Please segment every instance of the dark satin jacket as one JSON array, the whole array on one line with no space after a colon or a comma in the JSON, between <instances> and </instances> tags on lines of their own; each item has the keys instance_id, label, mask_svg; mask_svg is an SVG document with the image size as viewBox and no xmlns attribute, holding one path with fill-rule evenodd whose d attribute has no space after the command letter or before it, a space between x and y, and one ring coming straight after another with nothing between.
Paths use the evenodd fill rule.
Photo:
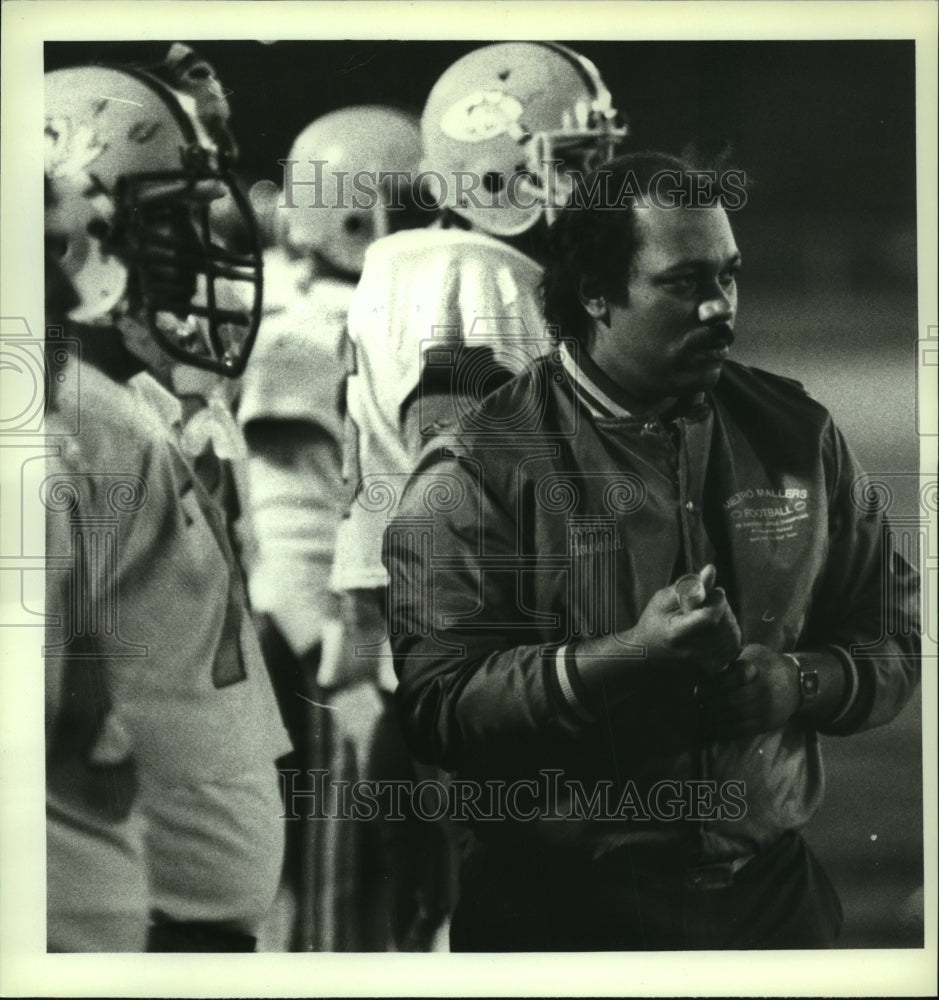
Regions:
<instances>
[{"instance_id":1,"label":"dark satin jacket","mask_svg":"<svg viewBox=\"0 0 939 1000\"><path fill-rule=\"evenodd\" d=\"M389 619L396 664L400 715L414 755L475 783L462 790L465 801L482 788L475 810L462 810L480 839L490 844L600 855L628 844L637 858L680 857L690 865L740 865L784 834L804 826L822 802L824 781L817 732L798 719L755 737L720 743L700 737L692 685L648 675L622 703L609 708L588 701L565 650L584 637L629 629L653 594L683 574L713 561L747 643L758 643L780 652L828 650L841 658L849 693L825 732L846 734L885 723L899 713L919 681L918 592L916 571L898 553L867 481L827 411L790 380L728 362L714 390L665 419L643 420L599 402L591 378L562 347L492 394L463 428L440 429L425 451L385 537L385 561L391 577ZM501 781L515 798L492 807ZM623 657L642 653L624 644Z\"/></svg>"}]
</instances>

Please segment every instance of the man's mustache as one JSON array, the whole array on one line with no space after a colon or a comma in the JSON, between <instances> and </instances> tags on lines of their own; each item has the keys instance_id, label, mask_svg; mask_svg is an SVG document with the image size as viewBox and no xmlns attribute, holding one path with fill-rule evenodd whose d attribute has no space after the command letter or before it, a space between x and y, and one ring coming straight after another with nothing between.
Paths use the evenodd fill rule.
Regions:
<instances>
[{"instance_id":1,"label":"man's mustache","mask_svg":"<svg viewBox=\"0 0 939 1000\"><path fill-rule=\"evenodd\" d=\"M735 333L728 323L719 323L701 329L694 332L689 339L688 348L692 350L719 350L732 345L735 341Z\"/></svg>"}]
</instances>

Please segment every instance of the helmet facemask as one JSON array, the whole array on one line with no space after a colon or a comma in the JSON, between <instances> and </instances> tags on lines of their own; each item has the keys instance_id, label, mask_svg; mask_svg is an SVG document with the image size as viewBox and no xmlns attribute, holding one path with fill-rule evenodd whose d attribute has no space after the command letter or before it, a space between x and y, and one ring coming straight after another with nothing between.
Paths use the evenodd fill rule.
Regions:
<instances>
[{"instance_id":1,"label":"helmet facemask","mask_svg":"<svg viewBox=\"0 0 939 1000\"><path fill-rule=\"evenodd\" d=\"M115 195L116 210L111 233L104 243L108 251L120 257L129 269L128 290L131 300L137 300L152 332L162 348L176 360L234 378L243 373L260 321L263 278L260 244L254 218L245 196L230 176L210 169L203 148L191 147L191 170L140 174L120 178ZM228 249L218 241L213 208L227 193L254 248L244 254Z\"/></svg>"},{"instance_id":2,"label":"helmet facemask","mask_svg":"<svg viewBox=\"0 0 939 1000\"><path fill-rule=\"evenodd\" d=\"M552 224L557 214L569 201L573 188L572 175L586 176L602 163L614 156L618 144L627 133L627 129L619 124L614 112L610 118L597 121L592 127L567 129L533 134L525 144L526 167L525 176L518 184L518 193L527 199L538 200L543 206L547 224Z\"/></svg>"}]
</instances>

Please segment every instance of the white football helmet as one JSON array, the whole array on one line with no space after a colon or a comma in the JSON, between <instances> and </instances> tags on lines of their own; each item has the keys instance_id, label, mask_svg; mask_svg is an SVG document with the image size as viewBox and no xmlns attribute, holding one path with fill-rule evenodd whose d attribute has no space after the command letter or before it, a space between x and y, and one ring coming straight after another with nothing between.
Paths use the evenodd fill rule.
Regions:
<instances>
[{"instance_id":1,"label":"white football helmet","mask_svg":"<svg viewBox=\"0 0 939 1000\"><path fill-rule=\"evenodd\" d=\"M227 140L227 105L214 98L219 87L210 66L197 59L177 60L175 68L168 62L163 80L151 72L93 66L57 70L45 76L46 251L56 259L72 291L67 317L80 324L118 326L125 317L145 324L162 349L175 359L228 376L239 376L247 361L260 318L262 286L261 255L251 209L229 172L229 154L235 145ZM227 193L237 205L254 249L236 254L220 245L214 234L213 211Z\"/></svg>"},{"instance_id":2,"label":"white football helmet","mask_svg":"<svg viewBox=\"0 0 939 1000\"><path fill-rule=\"evenodd\" d=\"M311 123L297 136L284 167L284 186L274 229L280 239L292 253L308 254L315 250L339 270L352 274L360 273L367 247L376 239L390 232L389 213L403 207L405 195L421 158L420 128L415 116L386 106L351 106L327 114ZM391 176L395 171L402 175L397 181Z\"/></svg>"},{"instance_id":3,"label":"white football helmet","mask_svg":"<svg viewBox=\"0 0 939 1000\"><path fill-rule=\"evenodd\" d=\"M542 42L506 42L483 47L462 57L441 76L430 93L422 118L424 155L421 169L441 174L437 181L441 203L479 229L504 238L525 232L547 211L549 223L570 192L564 170L587 170L614 155L616 145L627 133L594 64L561 44Z\"/></svg>"}]
</instances>

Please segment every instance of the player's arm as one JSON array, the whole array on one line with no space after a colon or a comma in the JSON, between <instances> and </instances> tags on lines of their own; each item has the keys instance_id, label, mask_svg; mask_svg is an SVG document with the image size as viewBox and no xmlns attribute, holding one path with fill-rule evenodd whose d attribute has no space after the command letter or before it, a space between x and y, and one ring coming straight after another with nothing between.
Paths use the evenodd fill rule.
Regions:
<instances>
[{"instance_id":1,"label":"player's arm","mask_svg":"<svg viewBox=\"0 0 939 1000\"><path fill-rule=\"evenodd\" d=\"M297 655L303 655L313 643L319 623L335 611L327 584L338 529L343 513L342 499L346 491L342 479L340 445L329 428L308 419L253 419L243 427L248 450L248 474L252 541L256 550L249 569L249 585L256 608L273 616ZM297 602L289 599L297 586L305 587L306 607L299 622L285 620L284 601L292 611ZM277 569L278 560L288 556L292 566L304 566L303 581L284 579ZM311 586L317 580L323 581L320 587Z\"/></svg>"}]
</instances>

